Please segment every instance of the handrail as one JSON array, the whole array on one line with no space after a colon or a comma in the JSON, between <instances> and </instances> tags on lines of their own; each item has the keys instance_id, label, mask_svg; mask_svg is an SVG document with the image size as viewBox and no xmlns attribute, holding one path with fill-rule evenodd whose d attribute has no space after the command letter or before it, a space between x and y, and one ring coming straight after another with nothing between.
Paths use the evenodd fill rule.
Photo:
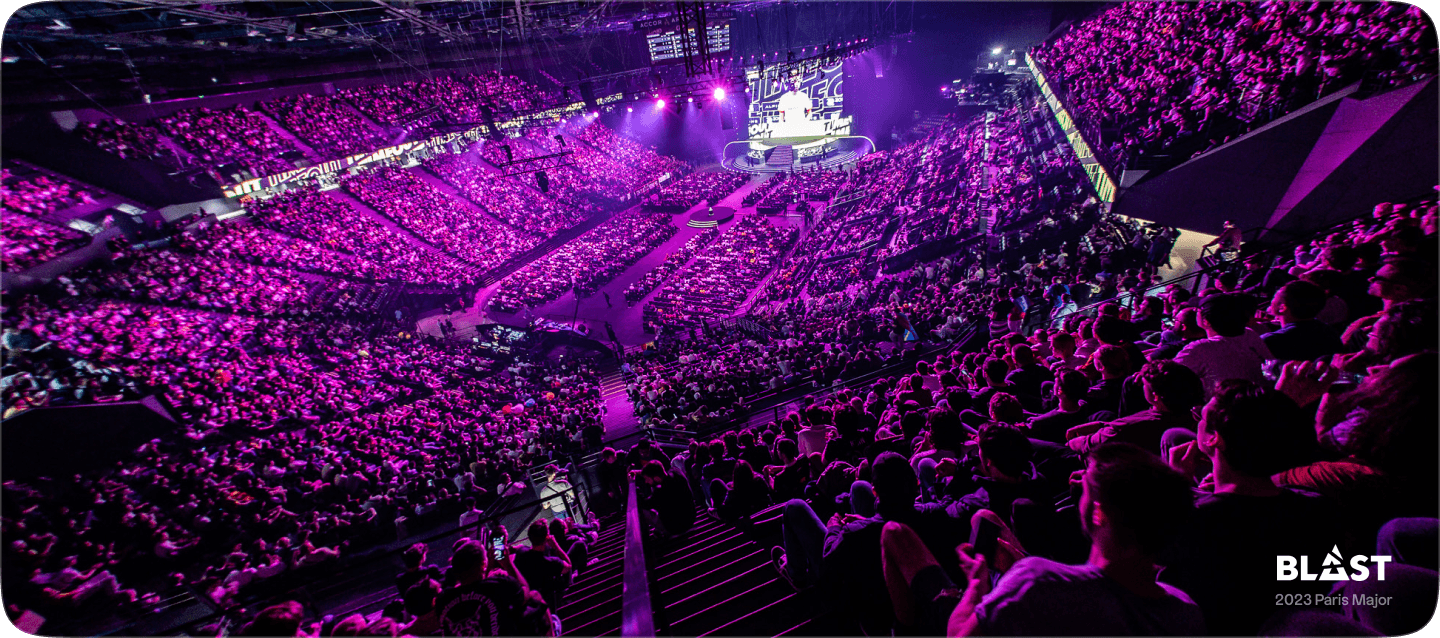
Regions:
<instances>
[{"instance_id":1,"label":"handrail","mask_svg":"<svg viewBox=\"0 0 1440 638\"><path fill-rule=\"evenodd\" d=\"M651 637L655 635L654 624L644 550L644 539L635 481L632 477L628 483L628 497L626 517L626 532L624 548L622 584L622 618L621 635L627 637Z\"/></svg>"},{"instance_id":2,"label":"handrail","mask_svg":"<svg viewBox=\"0 0 1440 638\"><path fill-rule=\"evenodd\" d=\"M317 586L327 587L344 586L375 579L375 566L388 561L397 561L406 549L416 543L434 546L448 545L449 539L463 536L478 538L482 530L496 526L504 533L507 542L515 537L524 527L508 528L503 520L528 511L543 512L545 504L560 497L571 514L581 513L580 491L573 486L549 496L505 503L503 510L485 512L477 522L465 526L444 524L353 555L342 557L327 576L316 573L304 574L307 578L292 580L286 579L296 570L289 570L276 578L271 590L264 590L265 580L249 593L242 591L235 602L236 607L258 608L270 603L288 599L306 601L315 599L309 592ZM215 609L208 599L198 595L196 599L215 610L201 617L186 616L172 619L150 618L146 622L157 622L167 633L188 627L193 628L229 614L233 609ZM533 514L525 514L527 524ZM63 633L84 633L77 631L68 631ZM134 621L125 626L135 626Z\"/></svg>"},{"instance_id":3,"label":"handrail","mask_svg":"<svg viewBox=\"0 0 1440 638\"><path fill-rule=\"evenodd\" d=\"M1241 235L1253 233L1258 237L1261 232L1278 232L1291 236L1285 240L1271 245L1260 251L1240 260L1232 261L1220 261L1212 265L1145 288L1141 291L1141 297L1154 290L1193 280L1197 281L1204 276L1227 268L1241 261L1263 258L1267 256L1272 257L1280 251L1299 243L1331 232L1338 227L1352 223L1355 215L1335 222L1328 226L1311 231L1307 235L1260 226L1243 231ZM1093 302L1060 315L1046 319L1046 327L1073 315L1092 313L1105 303L1115 303L1113 298ZM1209 251L1207 246L1206 251L1202 253L1202 257Z\"/></svg>"}]
</instances>

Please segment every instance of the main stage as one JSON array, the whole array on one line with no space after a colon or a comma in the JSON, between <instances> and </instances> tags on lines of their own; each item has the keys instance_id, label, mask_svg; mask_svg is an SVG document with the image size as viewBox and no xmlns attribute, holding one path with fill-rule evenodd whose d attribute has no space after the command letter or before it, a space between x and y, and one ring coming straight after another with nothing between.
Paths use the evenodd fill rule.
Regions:
<instances>
[{"instance_id":1,"label":"main stage","mask_svg":"<svg viewBox=\"0 0 1440 638\"><path fill-rule=\"evenodd\" d=\"M722 165L729 170L750 173L783 173L820 168L830 168L853 162L875 149L873 142L862 136L810 136L800 137L766 138L732 142L726 145Z\"/></svg>"}]
</instances>

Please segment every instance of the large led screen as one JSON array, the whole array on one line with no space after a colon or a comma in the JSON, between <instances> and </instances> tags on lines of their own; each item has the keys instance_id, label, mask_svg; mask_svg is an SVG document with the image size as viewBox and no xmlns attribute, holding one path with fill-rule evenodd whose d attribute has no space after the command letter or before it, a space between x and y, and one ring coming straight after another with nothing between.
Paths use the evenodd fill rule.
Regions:
<instances>
[{"instance_id":1,"label":"large led screen","mask_svg":"<svg viewBox=\"0 0 1440 638\"><path fill-rule=\"evenodd\" d=\"M761 70L753 69L746 73L750 89L750 103L748 115L748 130L750 139L787 138L802 138L850 135L852 116L843 115L843 83L842 62L836 61L829 66L817 61L806 64Z\"/></svg>"}]
</instances>

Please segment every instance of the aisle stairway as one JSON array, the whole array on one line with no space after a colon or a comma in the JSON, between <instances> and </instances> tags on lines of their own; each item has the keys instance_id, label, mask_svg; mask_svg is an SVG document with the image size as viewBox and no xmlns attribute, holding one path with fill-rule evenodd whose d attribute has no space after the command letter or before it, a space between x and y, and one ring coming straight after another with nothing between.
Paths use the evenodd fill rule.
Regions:
<instances>
[{"instance_id":1,"label":"aisle stairway","mask_svg":"<svg viewBox=\"0 0 1440 638\"><path fill-rule=\"evenodd\" d=\"M638 430L640 426L634 412L634 407L626 391L626 380L623 373L618 367L603 374L601 380L601 398L605 403L605 414L603 418L604 431L604 440L608 442L628 436Z\"/></svg>"},{"instance_id":2,"label":"aisle stairway","mask_svg":"<svg viewBox=\"0 0 1440 638\"><path fill-rule=\"evenodd\" d=\"M618 635L621 625L621 601L625 530L623 517L615 517L607 521L608 525L600 532L598 541L590 550L590 566L582 571L574 582L565 592L562 604L556 613L560 618L564 635L591 636Z\"/></svg>"},{"instance_id":3,"label":"aisle stairway","mask_svg":"<svg viewBox=\"0 0 1440 638\"><path fill-rule=\"evenodd\" d=\"M793 147L788 145L784 145L775 147L767 159L767 165L772 167L787 168L793 166L795 156Z\"/></svg>"},{"instance_id":4,"label":"aisle stairway","mask_svg":"<svg viewBox=\"0 0 1440 638\"><path fill-rule=\"evenodd\" d=\"M779 542L779 506L757 513L755 523L747 529L710 517L701 506L694 528L683 536L649 547L652 601L658 633L679 636L705 636L709 635L752 636L802 635L810 633L817 604L810 592L798 593L779 577L770 560L770 548Z\"/></svg>"}]
</instances>

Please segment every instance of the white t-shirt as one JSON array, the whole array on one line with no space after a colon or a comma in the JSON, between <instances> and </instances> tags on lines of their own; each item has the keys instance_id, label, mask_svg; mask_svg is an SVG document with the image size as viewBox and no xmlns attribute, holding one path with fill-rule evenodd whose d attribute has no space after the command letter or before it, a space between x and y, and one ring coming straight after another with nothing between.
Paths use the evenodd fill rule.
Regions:
<instances>
[{"instance_id":1,"label":"white t-shirt","mask_svg":"<svg viewBox=\"0 0 1440 638\"><path fill-rule=\"evenodd\" d=\"M1207 397L1211 396L1220 382L1231 379L1242 379L1264 385L1265 381L1262 371L1263 362L1274 357L1258 334L1247 328L1242 335L1234 337L1215 336L1195 341L1185 346L1175 357L1175 361L1189 368L1202 378Z\"/></svg>"},{"instance_id":2,"label":"white t-shirt","mask_svg":"<svg viewBox=\"0 0 1440 638\"><path fill-rule=\"evenodd\" d=\"M1183 591L1164 583L1158 583L1166 595L1154 599L1138 596L1104 575L1099 568L1088 565L1068 565L1037 557L1027 557L1017 562L982 600L975 611L981 633L988 636L1093 635L1205 635L1204 620L1199 608Z\"/></svg>"}]
</instances>

